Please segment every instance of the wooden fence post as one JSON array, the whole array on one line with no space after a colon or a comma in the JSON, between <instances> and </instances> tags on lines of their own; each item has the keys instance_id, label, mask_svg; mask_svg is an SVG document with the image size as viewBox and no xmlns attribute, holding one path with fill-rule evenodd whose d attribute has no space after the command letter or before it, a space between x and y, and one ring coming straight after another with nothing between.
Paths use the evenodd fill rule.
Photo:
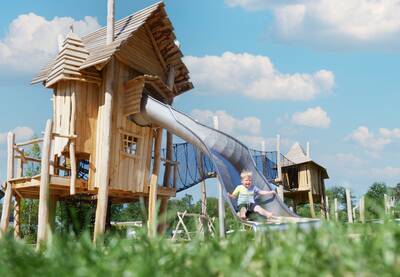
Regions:
<instances>
[{"instance_id":1,"label":"wooden fence post","mask_svg":"<svg viewBox=\"0 0 400 277\"><path fill-rule=\"evenodd\" d=\"M5 194L3 202L3 206L1 219L0 226L0 236L7 231L10 216L12 200L12 190L11 183L6 182L6 187ZM13 132L9 132L7 138L7 180L13 179L14 175L14 150L15 136Z\"/></svg>"},{"instance_id":2,"label":"wooden fence post","mask_svg":"<svg viewBox=\"0 0 400 277\"><path fill-rule=\"evenodd\" d=\"M336 198L334 198L334 216L336 221L340 220L339 219L338 208L338 199Z\"/></svg>"},{"instance_id":3,"label":"wooden fence post","mask_svg":"<svg viewBox=\"0 0 400 277\"><path fill-rule=\"evenodd\" d=\"M49 173L50 161L51 137L52 133L52 120L47 120L42 149L41 166L40 192L39 199L38 229L37 238L37 246L40 247L41 242L47 241L48 235L50 229L49 222L49 206L50 194L49 187L50 177Z\"/></svg>"},{"instance_id":4,"label":"wooden fence post","mask_svg":"<svg viewBox=\"0 0 400 277\"><path fill-rule=\"evenodd\" d=\"M346 188L346 199L347 209L348 221L349 223L353 223L352 209L351 196L351 192L349 188Z\"/></svg>"},{"instance_id":5,"label":"wooden fence post","mask_svg":"<svg viewBox=\"0 0 400 277\"><path fill-rule=\"evenodd\" d=\"M360 218L361 223L365 223L365 196L363 196L365 195L361 196L359 204L359 208Z\"/></svg>"},{"instance_id":6,"label":"wooden fence post","mask_svg":"<svg viewBox=\"0 0 400 277\"><path fill-rule=\"evenodd\" d=\"M325 197L326 213L326 218L329 222L330 218L330 212L329 197L327 196Z\"/></svg>"}]
</instances>

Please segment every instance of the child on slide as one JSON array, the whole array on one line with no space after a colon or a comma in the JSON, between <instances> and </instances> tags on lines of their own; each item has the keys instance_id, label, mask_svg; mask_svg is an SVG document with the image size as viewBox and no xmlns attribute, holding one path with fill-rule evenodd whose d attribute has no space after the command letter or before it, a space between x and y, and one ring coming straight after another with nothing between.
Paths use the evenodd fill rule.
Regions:
<instances>
[{"instance_id":1,"label":"child on slide","mask_svg":"<svg viewBox=\"0 0 400 277\"><path fill-rule=\"evenodd\" d=\"M237 186L232 193L228 193L229 197L234 199L238 199L238 206L240 213L240 218L245 220L248 213L255 212L259 214L268 219L273 217L272 213L266 210L259 205L255 204L255 199L254 201L255 194L264 195L275 195L276 193L275 191L271 191L261 190L257 187L252 185L252 173L248 171L242 171L240 176L241 178L241 185Z\"/></svg>"}]
</instances>

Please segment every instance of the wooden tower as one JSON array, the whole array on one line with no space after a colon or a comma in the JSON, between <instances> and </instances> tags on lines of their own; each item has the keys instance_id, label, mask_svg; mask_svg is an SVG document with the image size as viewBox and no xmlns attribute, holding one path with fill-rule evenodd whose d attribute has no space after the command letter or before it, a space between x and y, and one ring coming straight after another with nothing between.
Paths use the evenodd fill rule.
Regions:
<instances>
[{"instance_id":1,"label":"wooden tower","mask_svg":"<svg viewBox=\"0 0 400 277\"><path fill-rule=\"evenodd\" d=\"M47 239L48 231L54 216L54 203L77 194L84 194L97 199L95 230L94 239L104 232L107 209L107 203L124 203L142 197L149 200L150 229L153 234L155 229L153 220L157 196L161 198L164 208L166 200L176 194L176 188L171 180L174 180L175 165L172 161L172 134L165 135L167 147L167 159L161 164L160 153L163 136L162 126L140 127L128 118L132 115L140 112L140 100L143 94L149 95L165 103L172 104L175 97L192 88L187 69L182 60L183 55L176 43L172 25L167 15L162 1L113 23L113 3L109 7L109 25L81 38L71 30L56 58L45 67L31 83L42 83L53 91L53 119L47 122L44 138L16 145L10 135L9 143L9 174L7 178L5 202L6 211L3 211L1 229L6 231L12 199L31 198L39 198L39 221L38 242ZM24 156L22 147L35 142L42 142L41 170L41 175L25 178L21 172L15 177L11 165L16 157L22 164L31 158ZM165 166L165 176L157 176L161 166Z\"/></svg>"},{"instance_id":2,"label":"wooden tower","mask_svg":"<svg viewBox=\"0 0 400 277\"><path fill-rule=\"evenodd\" d=\"M325 210L325 184L324 179L330 178L329 177L326 169L314 161L310 158L309 147L307 149L307 154L298 143L295 143L288 152L286 157L295 164L293 164L282 166L282 182L283 186L286 191L284 194L286 198L292 198L294 206L299 204L310 203L312 216L316 216L312 205L315 203L321 203L321 213L324 214Z\"/></svg>"}]
</instances>

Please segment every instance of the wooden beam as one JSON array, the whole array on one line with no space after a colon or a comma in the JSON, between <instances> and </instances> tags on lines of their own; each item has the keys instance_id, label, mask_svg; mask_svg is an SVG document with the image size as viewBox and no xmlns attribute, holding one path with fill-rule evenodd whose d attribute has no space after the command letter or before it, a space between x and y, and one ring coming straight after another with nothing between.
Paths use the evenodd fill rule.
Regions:
<instances>
[{"instance_id":1,"label":"wooden beam","mask_svg":"<svg viewBox=\"0 0 400 277\"><path fill-rule=\"evenodd\" d=\"M107 66L105 77L105 97L103 109L102 120L100 123L100 136L102 136L102 144L96 146L100 148L101 156L96 158L101 160L97 169L100 173L95 180L98 188L98 197L97 201L94 234L94 241L96 241L105 231L108 200L108 196L110 172L110 153L112 126L112 121L113 89L113 83L115 78L114 74L115 66L115 61L113 57Z\"/></svg>"},{"instance_id":2,"label":"wooden beam","mask_svg":"<svg viewBox=\"0 0 400 277\"><path fill-rule=\"evenodd\" d=\"M115 8L115 4L114 0L108 0L107 19L106 38L106 45L108 45L112 43L114 39L114 21L115 11L114 13Z\"/></svg>"},{"instance_id":3,"label":"wooden beam","mask_svg":"<svg viewBox=\"0 0 400 277\"><path fill-rule=\"evenodd\" d=\"M0 225L0 237L6 232L8 227L11 208L12 200L12 188L11 183L7 182L6 187L3 203L2 213ZM7 138L7 180L13 179L14 171L14 149L15 137L14 133L9 132Z\"/></svg>"},{"instance_id":4,"label":"wooden beam","mask_svg":"<svg viewBox=\"0 0 400 277\"><path fill-rule=\"evenodd\" d=\"M157 43L148 25L146 24L145 23L145 28L149 37L150 37L153 47L162 66L165 71L168 69L167 65L161 53Z\"/></svg>"},{"instance_id":5,"label":"wooden beam","mask_svg":"<svg viewBox=\"0 0 400 277\"><path fill-rule=\"evenodd\" d=\"M156 233L157 215L156 209L157 201L157 189L158 175L160 164L160 154L162 139L162 128L157 128L154 141L154 160L152 176L151 175L150 183L148 216L148 233L149 237L155 237Z\"/></svg>"},{"instance_id":6,"label":"wooden beam","mask_svg":"<svg viewBox=\"0 0 400 277\"><path fill-rule=\"evenodd\" d=\"M49 202L50 192L49 188L50 180L49 170L50 164L51 135L52 131L52 120L47 120L43 143L42 150L41 173L40 184L39 207L38 222L37 245L38 248L43 242L47 241L49 230Z\"/></svg>"},{"instance_id":7,"label":"wooden beam","mask_svg":"<svg viewBox=\"0 0 400 277\"><path fill-rule=\"evenodd\" d=\"M283 185L279 185L277 189L277 192L279 193L277 193L279 197L282 201L283 203L284 199L284 192Z\"/></svg>"},{"instance_id":8,"label":"wooden beam","mask_svg":"<svg viewBox=\"0 0 400 277\"><path fill-rule=\"evenodd\" d=\"M35 144L39 143L43 141L43 138L38 138L36 139L31 140L24 142L15 144L16 147L26 146L31 144Z\"/></svg>"},{"instance_id":9,"label":"wooden beam","mask_svg":"<svg viewBox=\"0 0 400 277\"><path fill-rule=\"evenodd\" d=\"M17 161L17 172L16 176L17 178L21 178L23 175L23 164L24 164L22 156L23 156L24 153L22 149L21 157Z\"/></svg>"},{"instance_id":10,"label":"wooden beam","mask_svg":"<svg viewBox=\"0 0 400 277\"><path fill-rule=\"evenodd\" d=\"M308 194L310 209L311 217L314 218L316 217L315 213L314 204L314 203L312 191L311 189L309 192L308 190Z\"/></svg>"}]
</instances>

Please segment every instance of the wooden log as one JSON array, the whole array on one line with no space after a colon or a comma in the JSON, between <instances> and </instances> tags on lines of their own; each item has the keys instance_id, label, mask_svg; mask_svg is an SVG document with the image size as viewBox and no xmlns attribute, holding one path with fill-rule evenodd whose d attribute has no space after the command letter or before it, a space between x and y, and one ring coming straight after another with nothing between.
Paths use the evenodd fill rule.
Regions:
<instances>
[{"instance_id":1,"label":"wooden log","mask_svg":"<svg viewBox=\"0 0 400 277\"><path fill-rule=\"evenodd\" d=\"M334 212L335 220L337 221L339 220L338 209L338 199L336 198L334 198Z\"/></svg>"},{"instance_id":2,"label":"wooden log","mask_svg":"<svg viewBox=\"0 0 400 277\"><path fill-rule=\"evenodd\" d=\"M361 223L365 224L365 196L363 196L365 195L361 196L359 206L360 219Z\"/></svg>"},{"instance_id":3,"label":"wooden log","mask_svg":"<svg viewBox=\"0 0 400 277\"><path fill-rule=\"evenodd\" d=\"M348 221L349 223L353 223L352 207L351 200L351 193L350 189L347 188L346 191L346 201L347 209Z\"/></svg>"},{"instance_id":4,"label":"wooden log","mask_svg":"<svg viewBox=\"0 0 400 277\"><path fill-rule=\"evenodd\" d=\"M47 240L49 232L49 202L50 194L49 185L50 177L49 173L50 161L51 137L52 129L52 120L47 120L42 149L41 171L40 186L39 205L38 224L37 243L37 247L40 247L41 244Z\"/></svg>"},{"instance_id":5,"label":"wooden log","mask_svg":"<svg viewBox=\"0 0 400 277\"><path fill-rule=\"evenodd\" d=\"M308 190L308 194L310 209L311 217L314 218L316 217L315 213L314 204L313 195L311 189L309 192Z\"/></svg>"},{"instance_id":6,"label":"wooden log","mask_svg":"<svg viewBox=\"0 0 400 277\"><path fill-rule=\"evenodd\" d=\"M70 195L75 195L76 191L76 185L77 165L75 149L75 140L71 140L70 143L69 147L70 161L71 166L70 187ZM75 90L73 90L71 96L71 116L70 129L70 133L75 136L75 132L76 110L76 94Z\"/></svg>"},{"instance_id":7,"label":"wooden log","mask_svg":"<svg viewBox=\"0 0 400 277\"><path fill-rule=\"evenodd\" d=\"M101 130L102 144L97 146L100 150L100 161L97 170L101 172L95 181L98 185L98 195L96 211L94 234L94 242L105 232L106 218L107 214L108 196L110 169L110 150L112 126L112 112L113 88L115 61L113 57L107 67L105 76L105 94L102 118L100 129Z\"/></svg>"},{"instance_id":8,"label":"wooden log","mask_svg":"<svg viewBox=\"0 0 400 277\"><path fill-rule=\"evenodd\" d=\"M148 210L148 235L152 238L156 236L157 222L157 213L156 209L157 201L157 189L158 175L160 164L160 154L162 139L162 128L157 128L154 141L154 161L152 175L150 181L149 199Z\"/></svg>"},{"instance_id":9,"label":"wooden log","mask_svg":"<svg viewBox=\"0 0 400 277\"><path fill-rule=\"evenodd\" d=\"M7 182L6 183L5 196L4 196L0 226L0 236L6 232L8 227L12 201L12 190L11 183ZM7 138L7 180L13 179L14 175L14 147L15 137L14 133L9 132Z\"/></svg>"},{"instance_id":10,"label":"wooden log","mask_svg":"<svg viewBox=\"0 0 400 277\"><path fill-rule=\"evenodd\" d=\"M21 204L21 200L20 196L16 195L15 194L14 201L14 237L17 238L21 238L21 210L20 212Z\"/></svg>"}]
</instances>

